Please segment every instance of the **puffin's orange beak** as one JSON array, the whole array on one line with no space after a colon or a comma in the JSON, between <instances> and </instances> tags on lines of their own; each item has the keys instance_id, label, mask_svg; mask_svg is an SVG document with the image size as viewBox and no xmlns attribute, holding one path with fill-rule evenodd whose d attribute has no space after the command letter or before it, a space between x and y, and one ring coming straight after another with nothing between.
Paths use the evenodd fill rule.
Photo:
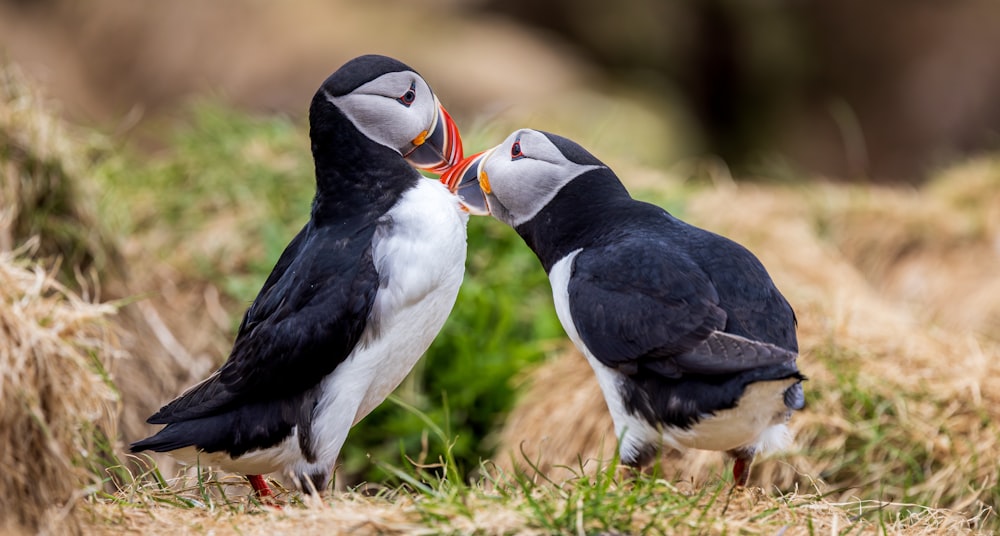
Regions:
<instances>
[{"instance_id":1,"label":"puffin's orange beak","mask_svg":"<svg viewBox=\"0 0 1000 536\"><path fill-rule=\"evenodd\" d=\"M412 140L413 148L403 156L413 167L434 173L441 173L458 163L463 157L462 143L458 128L448 113L435 96L438 110L430 127Z\"/></svg>"},{"instance_id":2,"label":"puffin's orange beak","mask_svg":"<svg viewBox=\"0 0 1000 536\"><path fill-rule=\"evenodd\" d=\"M449 189L459 197L462 207L472 215L489 215L490 211L486 194L491 193L487 175L483 168L486 161L492 153L492 149L468 157L464 159L442 175L441 180Z\"/></svg>"}]
</instances>

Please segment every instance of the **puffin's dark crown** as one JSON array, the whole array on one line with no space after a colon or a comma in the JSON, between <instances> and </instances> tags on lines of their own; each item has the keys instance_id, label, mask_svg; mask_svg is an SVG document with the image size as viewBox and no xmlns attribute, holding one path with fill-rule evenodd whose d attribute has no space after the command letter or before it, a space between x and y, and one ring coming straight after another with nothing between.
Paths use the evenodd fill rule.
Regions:
<instances>
[{"instance_id":1,"label":"puffin's dark crown","mask_svg":"<svg viewBox=\"0 0 1000 536\"><path fill-rule=\"evenodd\" d=\"M605 164L592 154L577 143L567 138L544 131L539 131L547 137L555 146L569 161L582 165L594 165L605 166Z\"/></svg>"},{"instance_id":2,"label":"puffin's dark crown","mask_svg":"<svg viewBox=\"0 0 1000 536\"><path fill-rule=\"evenodd\" d=\"M415 71L405 64L393 58L379 55L363 55L348 61L326 79L322 85L322 90L333 96L340 96L348 94L364 84L386 73L406 71Z\"/></svg>"}]
</instances>

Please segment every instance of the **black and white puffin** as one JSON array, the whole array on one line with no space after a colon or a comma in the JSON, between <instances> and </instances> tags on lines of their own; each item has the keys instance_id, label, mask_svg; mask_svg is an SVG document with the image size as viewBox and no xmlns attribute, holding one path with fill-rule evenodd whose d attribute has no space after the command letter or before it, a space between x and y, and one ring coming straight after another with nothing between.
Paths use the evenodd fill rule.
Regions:
<instances>
[{"instance_id":1,"label":"black and white puffin","mask_svg":"<svg viewBox=\"0 0 1000 536\"><path fill-rule=\"evenodd\" d=\"M462 159L462 150L457 128L424 79L408 66L390 57L367 55L350 60L325 80L315 95L308 112L317 186L309 221L285 249L241 323L229 358L217 371L160 409L147 422L167 425L156 434L131 445L132 451L168 452L179 459L246 475L260 497L272 495L263 474L284 471L307 493L325 489L349 429L377 406L399 385L439 331L453 307L465 271L467 214L460 209L456 197L437 181L426 179L413 167L440 172Z\"/></svg>"},{"instance_id":2,"label":"black and white puffin","mask_svg":"<svg viewBox=\"0 0 1000 536\"><path fill-rule=\"evenodd\" d=\"M660 207L633 199L613 171L579 145L560 136L522 128L494 148L468 158L441 177L473 214L488 214L513 227L535 253L549 276L556 310L565 331L593 367L614 422L622 463L640 467L652 461L662 446L724 451L734 457L734 484L745 487L755 454L786 447L792 436L786 425L793 411L804 407L803 376L797 368L796 316L757 258L737 243L679 220Z\"/></svg>"}]
</instances>

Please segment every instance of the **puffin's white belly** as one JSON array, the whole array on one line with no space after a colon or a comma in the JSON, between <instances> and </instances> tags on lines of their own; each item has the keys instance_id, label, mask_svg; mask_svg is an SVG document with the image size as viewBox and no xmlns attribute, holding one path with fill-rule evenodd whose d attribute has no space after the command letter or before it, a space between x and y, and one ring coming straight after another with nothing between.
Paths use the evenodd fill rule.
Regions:
<instances>
[{"instance_id":1,"label":"puffin's white belly","mask_svg":"<svg viewBox=\"0 0 1000 536\"><path fill-rule=\"evenodd\" d=\"M438 181L422 180L418 186L408 191L380 221L373 244L373 258L383 286L378 291L369 324L353 353L322 381L322 394L314 414L313 435L319 460L336 458L349 429L382 402L404 379L441 329L453 306L463 278L466 253L466 224L468 216L459 210L456 198Z\"/></svg>"}]
</instances>

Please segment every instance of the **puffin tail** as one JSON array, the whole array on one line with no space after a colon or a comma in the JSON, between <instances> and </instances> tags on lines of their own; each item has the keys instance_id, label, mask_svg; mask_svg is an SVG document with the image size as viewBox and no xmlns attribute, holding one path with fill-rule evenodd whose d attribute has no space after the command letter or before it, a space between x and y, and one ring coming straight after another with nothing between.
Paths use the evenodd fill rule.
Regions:
<instances>
[{"instance_id":1,"label":"puffin tail","mask_svg":"<svg viewBox=\"0 0 1000 536\"><path fill-rule=\"evenodd\" d=\"M783 396L785 404L789 409L796 410L802 410L805 406L805 398L803 388L801 382L807 379L804 375L798 372L795 376L799 381L787 388L784 393Z\"/></svg>"},{"instance_id":2,"label":"puffin tail","mask_svg":"<svg viewBox=\"0 0 1000 536\"><path fill-rule=\"evenodd\" d=\"M131 443L129 447L132 453L136 453L148 450L155 452L167 452L194 445L188 430L183 430L183 426L178 425L183 423L179 423L166 426L154 435L138 441Z\"/></svg>"}]
</instances>

